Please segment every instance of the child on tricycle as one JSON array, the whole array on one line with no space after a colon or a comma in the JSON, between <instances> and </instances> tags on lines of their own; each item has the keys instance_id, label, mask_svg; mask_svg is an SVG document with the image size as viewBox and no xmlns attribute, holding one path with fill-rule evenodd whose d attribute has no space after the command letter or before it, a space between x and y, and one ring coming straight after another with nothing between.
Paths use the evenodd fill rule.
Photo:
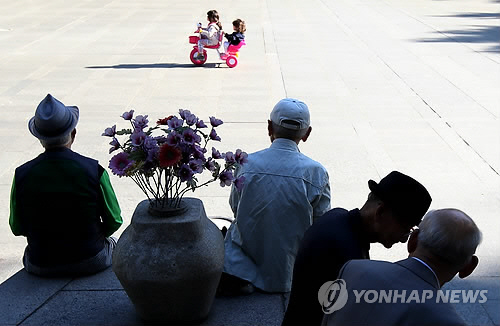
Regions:
<instances>
[{"instance_id":1,"label":"child on tricycle","mask_svg":"<svg viewBox=\"0 0 500 326\"><path fill-rule=\"evenodd\" d=\"M227 42L224 42L224 53L228 52L228 48L230 45L237 46L243 41L244 42L245 35L244 34L246 30L246 25L244 21L240 19L237 19L232 22L234 32L230 34L225 34L224 36L227 40Z\"/></svg>"},{"instance_id":2,"label":"child on tricycle","mask_svg":"<svg viewBox=\"0 0 500 326\"><path fill-rule=\"evenodd\" d=\"M238 53L240 48L245 44L244 37L244 33L246 30L245 22L240 19L233 21L233 27L234 33L225 35L228 41L223 43L224 52L220 52L221 46L223 39L224 33L220 28L219 17L216 10L212 10L207 13L207 18L210 22L207 28L203 29L200 24L198 24L197 35L190 36L188 41L192 44L196 44L190 54L190 59L193 64L198 65L203 65L207 59L207 54L205 49L214 49L218 51L220 59L225 61L228 67L232 68L236 66L238 62ZM217 40L213 41L215 36L217 36ZM219 27L218 30L215 26Z\"/></svg>"},{"instance_id":3,"label":"child on tricycle","mask_svg":"<svg viewBox=\"0 0 500 326\"><path fill-rule=\"evenodd\" d=\"M222 30L222 26L219 20L219 13L215 10L211 10L207 12L207 19L209 23L206 28L201 28L201 22L198 26L199 28L200 38L197 43L198 43L198 52L196 58L201 61L204 60L204 56L203 47L206 46L213 46L219 44L219 40L220 36L223 32Z\"/></svg>"}]
</instances>

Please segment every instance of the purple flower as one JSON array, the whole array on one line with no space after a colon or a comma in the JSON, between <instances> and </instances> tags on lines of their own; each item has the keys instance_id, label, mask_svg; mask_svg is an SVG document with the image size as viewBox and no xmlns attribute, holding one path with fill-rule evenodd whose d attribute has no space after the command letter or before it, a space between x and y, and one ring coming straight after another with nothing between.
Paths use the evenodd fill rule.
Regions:
<instances>
[{"instance_id":1,"label":"purple flower","mask_svg":"<svg viewBox=\"0 0 500 326\"><path fill-rule=\"evenodd\" d=\"M222 157L222 156L218 150L213 147L212 148L212 158L217 159L223 158Z\"/></svg>"},{"instance_id":2,"label":"purple flower","mask_svg":"<svg viewBox=\"0 0 500 326\"><path fill-rule=\"evenodd\" d=\"M167 125L168 123L169 128L174 129L178 128L182 126L184 122L184 120L179 119L175 116L168 120Z\"/></svg>"},{"instance_id":3,"label":"purple flower","mask_svg":"<svg viewBox=\"0 0 500 326\"><path fill-rule=\"evenodd\" d=\"M204 154L207 150L204 148L199 147L201 146L195 145L192 153L193 157L193 158L202 160L203 162L206 160Z\"/></svg>"},{"instance_id":4,"label":"purple flower","mask_svg":"<svg viewBox=\"0 0 500 326\"><path fill-rule=\"evenodd\" d=\"M116 125L111 126L113 127L108 128L107 127L102 135L103 136L114 137L116 134Z\"/></svg>"},{"instance_id":5,"label":"purple flower","mask_svg":"<svg viewBox=\"0 0 500 326\"><path fill-rule=\"evenodd\" d=\"M167 137L166 137L162 135L160 136L158 136L154 137L154 138L159 146L163 144L167 141Z\"/></svg>"},{"instance_id":6,"label":"purple flower","mask_svg":"<svg viewBox=\"0 0 500 326\"><path fill-rule=\"evenodd\" d=\"M152 149L158 147L158 144L155 138L148 136L146 136L144 140L144 148L150 150L148 149Z\"/></svg>"},{"instance_id":7,"label":"purple flower","mask_svg":"<svg viewBox=\"0 0 500 326\"><path fill-rule=\"evenodd\" d=\"M224 121L214 118L216 117L210 117L210 122L212 126L212 127L216 127L224 123L222 122Z\"/></svg>"},{"instance_id":8,"label":"purple flower","mask_svg":"<svg viewBox=\"0 0 500 326\"><path fill-rule=\"evenodd\" d=\"M216 170L214 162L210 156L207 161L204 166L205 166L205 168L212 172Z\"/></svg>"},{"instance_id":9,"label":"purple flower","mask_svg":"<svg viewBox=\"0 0 500 326\"><path fill-rule=\"evenodd\" d=\"M133 120L133 124L135 128L135 129L139 129L141 130L147 127L149 120L147 119L148 115L139 115Z\"/></svg>"},{"instance_id":10,"label":"purple flower","mask_svg":"<svg viewBox=\"0 0 500 326\"><path fill-rule=\"evenodd\" d=\"M201 160L192 160L189 162L189 166L191 170L195 173L202 173L203 171L204 162Z\"/></svg>"},{"instance_id":11,"label":"purple flower","mask_svg":"<svg viewBox=\"0 0 500 326\"><path fill-rule=\"evenodd\" d=\"M209 135L210 139L211 139L215 141L221 141L221 139L217 134L215 130L216 129L212 129Z\"/></svg>"},{"instance_id":12,"label":"purple flower","mask_svg":"<svg viewBox=\"0 0 500 326\"><path fill-rule=\"evenodd\" d=\"M197 115L191 114L188 110L186 114L185 112L185 120L187 125L191 126L197 123L198 119L196 116Z\"/></svg>"},{"instance_id":13,"label":"purple flower","mask_svg":"<svg viewBox=\"0 0 500 326\"><path fill-rule=\"evenodd\" d=\"M187 144L191 144L198 143L201 141L201 137L195 133L192 129L188 128L189 129L185 129L182 134L182 141Z\"/></svg>"},{"instance_id":14,"label":"purple flower","mask_svg":"<svg viewBox=\"0 0 500 326\"><path fill-rule=\"evenodd\" d=\"M245 152L241 151L241 149L237 149L235 155L235 159L238 164L242 165L248 162L248 154Z\"/></svg>"},{"instance_id":15,"label":"purple flower","mask_svg":"<svg viewBox=\"0 0 500 326\"><path fill-rule=\"evenodd\" d=\"M219 176L220 183L221 187L228 186L230 186L234 178L232 172L230 171L223 171Z\"/></svg>"},{"instance_id":16,"label":"purple flower","mask_svg":"<svg viewBox=\"0 0 500 326\"><path fill-rule=\"evenodd\" d=\"M207 125L202 121L204 120L198 120L196 123L196 127L199 128L207 128Z\"/></svg>"},{"instance_id":17,"label":"purple flower","mask_svg":"<svg viewBox=\"0 0 500 326\"><path fill-rule=\"evenodd\" d=\"M234 180L233 183L238 191L241 191L243 187L245 179L245 177L244 176L240 176L240 177Z\"/></svg>"},{"instance_id":18,"label":"purple flower","mask_svg":"<svg viewBox=\"0 0 500 326\"><path fill-rule=\"evenodd\" d=\"M144 149L146 150L147 154L147 156L146 161L152 162L154 158L155 158L157 153L158 153L159 149L157 141L153 138L147 135L144 141Z\"/></svg>"},{"instance_id":19,"label":"purple flower","mask_svg":"<svg viewBox=\"0 0 500 326\"><path fill-rule=\"evenodd\" d=\"M135 131L130 137L130 139L132 143L133 146L141 146L144 142L146 138L146 134L144 132L140 131Z\"/></svg>"},{"instance_id":20,"label":"purple flower","mask_svg":"<svg viewBox=\"0 0 500 326\"><path fill-rule=\"evenodd\" d=\"M166 138L166 143L171 146L176 146L180 141L180 136L178 133L174 132L170 132Z\"/></svg>"},{"instance_id":21,"label":"purple flower","mask_svg":"<svg viewBox=\"0 0 500 326\"><path fill-rule=\"evenodd\" d=\"M119 176L120 177L125 176L127 172L127 171L133 164L135 162L128 159L128 154L124 152L122 152L112 157L109 163L109 167L114 174Z\"/></svg>"},{"instance_id":22,"label":"purple flower","mask_svg":"<svg viewBox=\"0 0 500 326\"><path fill-rule=\"evenodd\" d=\"M125 120L131 120L133 116L134 110L129 110L131 111L125 112L123 113L121 117Z\"/></svg>"},{"instance_id":23,"label":"purple flower","mask_svg":"<svg viewBox=\"0 0 500 326\"><path fill-rule=\"evenodd\" d=\"M186 115L187 114L191 114L191 112L189 110L179 109L179 117L180 115L181 119L185 119Z\"/></svg>"},{"instance_id":24,"label":"purple flower","mask_svg":"<svg viewBox=\"0 0 500 326\"><path fill-rule=\"evenodd\" d=\"M109 154L110 154L114 151L120 148L120 144L116 138L114 136L112 140L109 144L112 146L109 150Z\"/></svg>"},{"instance_id":25,"label":"purple flower","mask_svg":"<svg viewBox=\"0 0 500 326\"><path fill-rule=\"evenodd\" d=\"M181 181L182 182L191 180L194 173L191 169L187 164L182 164L179 169L178 171L178 175Z\"/></svg>"},{"instance_id":26,"label":"purple flower","mask_svg":"<svg viewBox=\"0 0 500 326\"><path fill-rule=\"evenodd\" d=\"M157 156L158 151L159 153L159 149L158 147L156 148L152 148L147 150L147 154L146 161L149 162L153 162L153 161Z\"/></svg>"},{"instance_id":27,"label":"purple flower","mask_svg":"<svg viewBox=\"0 0 500 326\"><path fill-rule=\"evenodd\" d=\"M225 162L228 163L235 163L236 161L235 155L231 152L225 152L227 153L223 154L224 156Z\"/></svg>"}]
</instances>

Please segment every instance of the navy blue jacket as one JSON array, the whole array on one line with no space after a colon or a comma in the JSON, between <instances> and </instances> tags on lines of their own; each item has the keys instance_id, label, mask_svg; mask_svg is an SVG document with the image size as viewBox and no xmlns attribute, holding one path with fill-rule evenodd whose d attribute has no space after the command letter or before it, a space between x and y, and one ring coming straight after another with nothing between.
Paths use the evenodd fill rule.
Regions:
<instances>
[{"instance_id":1,"label":"navy blue jacket","mask_svg":"<svg viewBox=\"0 0 500 326\"><path fill-rule=\"evenodd\" d=\"M237 45L245 38L244 34L243 34L239 32L234 32L231 34L226 34L224 35L227 39L230 44L233 45Z\"/></svg>"}]
</instances>

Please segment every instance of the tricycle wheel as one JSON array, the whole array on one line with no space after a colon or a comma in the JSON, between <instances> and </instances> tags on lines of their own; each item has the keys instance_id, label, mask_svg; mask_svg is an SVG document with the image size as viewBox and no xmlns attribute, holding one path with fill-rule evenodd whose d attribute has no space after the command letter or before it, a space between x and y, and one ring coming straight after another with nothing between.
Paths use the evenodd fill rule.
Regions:
<instances>
[{"instance_id":1,"label":"tricycle wheel","mask_svg":"<svg viewBox=\"0 0 500 326\"><path fill-rule=\"evenodd\" d=\"M236 66L238 62L237 57L236 57L232 55L231 55L227 57L226 62L227 66L230 68L232 68Z\"/></svg>"},{"instance_id":2,"label":"tricycle wheel","mask_svg":"<svg viewBox=\"0 0 500 326\"><path fill-rule=\"evenodd\" d=\"M190 59L193 64L198 65L202 65L206 62L207 58L207 54L206 50L203 50L203 58L204 59L200 60L197 58L198 54L198 50L199 49L195 48L191 51L190 55Z\"/></svg>"}]
</instances>

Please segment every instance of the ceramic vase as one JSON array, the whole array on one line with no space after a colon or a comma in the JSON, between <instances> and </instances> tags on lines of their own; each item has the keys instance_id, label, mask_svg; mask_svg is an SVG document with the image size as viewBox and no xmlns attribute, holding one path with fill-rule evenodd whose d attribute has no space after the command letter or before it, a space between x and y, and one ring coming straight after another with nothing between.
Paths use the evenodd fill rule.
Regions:
<instances>
[{"instance_id":1,"label":"ceramic vase","mask_svg":"<svg viewBox=\"0 0 500 326\"><path fill-rule=\"evenodd\" d=\"M135 307L141 318L147 321L157 321L176 324L197 322L207 317L213 303L223 267L224 259L224 246L222 234L215 224L207 218L203 204L198 198L183 198L183 203L186 207L180 214L168 217L159 217L151 215L149 208L149 201L143 200L136 208L130 224L122 234L113 253L113 270Z\"/></svg>"}]
</instances>

